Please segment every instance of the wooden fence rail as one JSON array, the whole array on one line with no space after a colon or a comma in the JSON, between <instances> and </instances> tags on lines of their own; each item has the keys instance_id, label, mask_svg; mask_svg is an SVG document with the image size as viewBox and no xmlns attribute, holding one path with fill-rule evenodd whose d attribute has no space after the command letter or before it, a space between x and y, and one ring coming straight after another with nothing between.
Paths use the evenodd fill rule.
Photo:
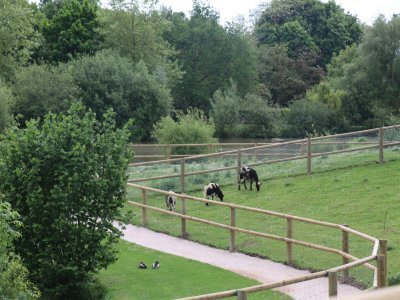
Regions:
<instances>
[{"instance_id":1,"label":"wooden fence rail","mask_svg":"<svg viewBox=\"0 0 400 300\"><path fill-rule=\"evenodd\" d=\"M279 143L267 144L244 149L239 149L222 152L198 155L194 156L148 162L134 163L130 164L131 167L145 166L157 164L180 164L180 173L158 176L128 179L128 182L140 182L163 179L174 178L180 178L180 192L185 192L185 185L186 177L191 176L210 173L219 172L236 169L238 173L242 163L243 156L255 155L259 157L269 155L266 151L279 147L294 145L301 145L300 153L293 153L290 157L288 153L283 154L288 157L268 160L246 164L253 167L256 166L306 159L306 174L312 175L312 159L321 156L327 156L344 153L363 151L374 149L378 149L377 159L380 163L384 163L384 148L393 146L400 145L400 141L392 142L384 142L384 135L386 129L400 128L400 125L393 126L354 132L335 135L291 141ZM221 158L227 156L236 157L236 163L231 166L222 167L197 171L185 172L185 165L196 160L216 157ZM340 141L336 142L322 142L321 139L330 139L340 137L344 137L366 133L378 133L378 138L377 142L344 142ZM332 144L339 144L343 143L350 144L360 145L364 146L320 153L311 150L319 145ZM189 146L197 146L202 144L186 144ZM247 145L238 143L232 145ZM273 153L273 156L279 155L279 153ZM179 144L181 147L183 144Z\"/></svg>"},{"instance_id":2,"label":"wooden fence rail","mask_svg":"<svg viewBox=\"0 0 400 300\"><path fill-rule=\"evenodd\" d=\"M259 285L237 290L226 291L219 293L210 294L186 298L191 300L198 299L218 299L226 297L235 296L239 299L248 293L269 289L322 277L329 276L330 280L329 294L333 296L337 295L337 272L343 272L343 278L348 280L348 270L357 266L362 265L374 271L374 280L373 287L379 288L387 286L387 252L386 241L381 241L364 233L355 230L350 228L346 225L342 225L286 214L224 202L220 202L191 196L183 194L178 194L140 185L128 183L128 186L142 191L142 203L130 201L128 203L141 209L142 217L142 225L146 227L148 223L147 216L147 209L176 217L181 218L181 236L185 238L188 234L186 224L187 220L213 226L219 228L225 229L229 231L229 247L230 251L236 250L235 235L236 232L278 241L286 243L287 255L287 264L293 263L293 255L292 246L293 244L338 255L343 258L343 265L319 272L283 281ZM342 245L341 249L332 248L300 240L293 239L293 221L297 221L329 228L333 228L342 232ZM237 227L237 210L242 210L254 213L259 213L271 216L286 219L286 236L280 236ZM230 225L222 224L217 222L199 218L187 214L187 206L189 201L197 201L225 207L230 209ZM147 192L151 192L163 195L173 195L180 199L182 204L182 209L181 213L168 211L168 210L148 205L147 196ZM371 255L364 258L357 258L349 253L349 234L357 236L373 243L372 247ZM376 267L369 263L374 260L378 261Z\"/></svg>"}]
</instances>

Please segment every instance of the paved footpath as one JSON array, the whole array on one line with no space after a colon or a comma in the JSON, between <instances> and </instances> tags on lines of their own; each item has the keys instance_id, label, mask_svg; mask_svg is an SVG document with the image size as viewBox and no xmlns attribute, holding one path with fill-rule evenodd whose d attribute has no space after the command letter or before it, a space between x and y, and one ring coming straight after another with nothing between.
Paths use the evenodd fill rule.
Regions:
<instances>
[{"instance_id":1,"label":"paved footpath","mask_svg":"<svg viewBox=\"0 0 400 300\"><path fill-rule=\"evenodd\" d=\"M148 248L198 261L222 268L256 280L262 283L269 283L284 280L309 274L310 272L303 270L298 270L282 264L259 258L239 253L232 253L228 251L214 248L183 239L152 231L148 229L131 225L126 225L123 238L125 240ZM304 300L315 299L328 299L328 281L326 277L314 280L295 284L276 289L289 295L294 299ZM342 284L338 284L338 296L341 297L351 295L356 293L360 293L360 290L352 286Z\"/></svg>"}]
</instances>

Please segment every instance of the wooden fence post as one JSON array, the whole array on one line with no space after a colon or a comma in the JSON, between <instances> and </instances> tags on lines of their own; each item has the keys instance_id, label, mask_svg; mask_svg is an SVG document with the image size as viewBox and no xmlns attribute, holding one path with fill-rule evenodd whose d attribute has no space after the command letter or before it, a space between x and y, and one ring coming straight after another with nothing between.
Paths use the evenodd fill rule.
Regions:
<instances>
[{"instance_id":1,"label":"wooden fence post","mask_svg":"<svg viewBox=\"0 0 400 300\"><path fill-rule=\"evenodd\" d=\"M241 163L241 152L239 149L237 152L237 181L239 191L240 189L240 177L239 173L240 175Z\"/></svg>"},{"instance_id":2,"label":"wooden fence post","mask_svg":"<svg viewBox=\"0 0 400 300\"><path fill-rule=\"evenodd\" d=\"M171 144L168 144L167 147L167 159L171 159L172 151L172 149Z\"/></svg>"},{"instance_id":3,"label":"wooden fence post","mask_svg":"<svg viewBox=\"0 0 400 300\"><path fill-rule=\"evenodd\" d=\"M180 177L180 183L181 193L184 193L185 191L185 159L183 158L182 157L181 162L180 166L181 164Z\"/></svg>"},{"instance_id":4,"label":"wooden fence post","mask_svg":"<svg viewBox=\"0 0 400 300\"><path fill-rule=\"evenodd\" d=\"M145 227L146 227L148 223L147 220L147 211L145 207L142 207L142 226ZM145 205L147 205L147 191L143 189L142 190L142 203Z\"/></svg>"},{"instance_id":5,"label":"wooden fence post","mask_svg":"<svg viewBox=\"0 0 400 300\"><path fill-rule=\"evenodd\" d=\"M312 174L311 161L312 155L311 142L311 138L308 138L307 141L307 174L310 175Z\"/></svg>"},{"instance_id":6,"label":"wooden fence post","mask_svg":"<svg viewBox=\"0 0 400 300\"><path fill-rule=\"evenodd\" d=\"M240 300L246 300L248 299L247 297L247 293L248 295L247 291L239 290L238 289L237 295L237 299Z\"/></svg>"},{"instance_id":7,"label":"wooden fence post","mask_svg":"<svg viewBox=\"0 0 400 300\"><path fill-rule=\"evenodd\" d=\"M383 286L381 287L386 287L388 284L387 279L388 274L387 263L387 240L379 240L379 249L378 253L379 255L383 255L384 259L383 260L383 265L382 276L383 274L382 282ZM379 279L378 280L378 285L379 283ZM379 278L379 276L377 277ZM378 272L379 274L379 271Z\"/></svg>"},{"instance_id":8,"label":"wooden fence post","mask_svg":"<svg viewBox=\"0 0 400 300\"><path fill-rule=\"evenodd\" d=\"M337 272L328 272L329 291L329 297L336 297L337 295Z\"/></svg>"},{"instance_id":9,"label":"wooden fence post","mask_svg":"<svg viewBox=\"0 0 400 300\"><path fill-rule=\"evenodd\" d=\"M348 254L349 252L349 234L347 231L343 230L342 231L342 250L343 252ZM343 270L343 280L344 282L348 282L349 278L349 269L345 269L347 270ZM345 257L342 257L342 263L343 265L349 263L349 259ZM346 224L341 225L343 226L346 227L350 227Z\"/></svg>"},{"instance_id":10,"label":"wooden fence post","mask_svg":"<svg viewBox=\"0 0 400 300\"><path fill-rule=\"evenodd\" d=\"M383 288L387 286L386 281L387 283L387 277L385 273L385 268L386 270L385 263L385 255L381 254L378 254L377 257L377 287L379 288Z\"/></svg>"},{"instance_id":11,"label":"wooden fence post","mask_svg":"<svg viewBox=\"0 0 400 300\"><path fill-rule=\"evenodd\" d=\"M187 228L187 222L186 218L181 217L181 236L182 238L186 238L188 237ZM187 213L187 201L185 197L184 199L185 194L183 194L181 198L181 205L182 203L181 209L181 213L182 215L186 215Z\"/></svg>"},{"instance_id":12,"label":"wooden fence post","mask_svg":"<svg viewBox=\"0 0 400 300\"><path fill-rule=\"evenodd\" d=\"M384 130L381 126L381 128L379 128L379 163L382 164L384 163Z\"/></svg>"},{"instance_id":13,"label":"wooden fence post","mask_svg":"<svg viewBox=\"0 0 400 300\"><path fill-rule=\"evenodd\" d=\"M287 264L290 266L294 265L293 264L293 257L292 246L292 242L287 242ZM292 239L293 235L292 219L288 218L287 219L287 238L288 238Z\"/></svg>"},{"instance_id":14,"label":"wooden fence post","mask_svg":"<svg viewBox=\"0 0 400 300\"><path fill-rule=\"evenodd\" d=\"M236 246L235 245L235 233L237 233L233 230L230 230L230 244L229 248L230 252L236 251L235 250ZM232 207L230 208L231 214L231 220L230 225L233 227L237 226L236 225L236 211L234 207Z\"/></svg>"}]
</instances>

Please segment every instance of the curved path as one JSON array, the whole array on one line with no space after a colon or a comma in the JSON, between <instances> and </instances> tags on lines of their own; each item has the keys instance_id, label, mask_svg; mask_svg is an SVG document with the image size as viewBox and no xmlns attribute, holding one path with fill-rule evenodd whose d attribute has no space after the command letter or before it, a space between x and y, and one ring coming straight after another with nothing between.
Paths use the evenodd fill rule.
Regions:
<instances>
[{"instance_id":1,"label":"curved path","mask_svg":"<svg viewBox=\"0 0 400 300\"><path fill-rule=\"evenodd\" d=\"M267 260L238 253L232 253L226 250L218 249L203 245L187 240L152 231L148 229L131 225L125 225L126 228L123 232L123 239L130 242L152 249L195 260L225 269L256 280L262 283L269 283L309 274L310 272L303 270L298 270L285 265ZM306 300L313 299L328 299L328 281L326 277L314 280L295 284L276 289L289 295L294 299ZM346 296L360 292L360 290L352 286L342 284L338 284L338 297Z\"/></svg>"}]
</instances>

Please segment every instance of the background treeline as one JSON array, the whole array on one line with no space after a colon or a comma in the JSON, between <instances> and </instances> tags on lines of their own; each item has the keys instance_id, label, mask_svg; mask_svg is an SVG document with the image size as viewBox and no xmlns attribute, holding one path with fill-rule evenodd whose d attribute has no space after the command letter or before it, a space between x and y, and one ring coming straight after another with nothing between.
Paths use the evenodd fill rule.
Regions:
<instances>
[{"instance_id":1,"label":"background treeline","mask_svg":"<svg viewBox=\"0 0 400 300\"><path fill-rule=\"evenodd\" d=\"M134 119L132 140L137 142L151 139L155 124L169 117L176 121L182 115L195 109L211 121L215 129L215 137L300 137L311 134L332 133L398 123L400 100L400 16L394 15L390 21L381 16L370 26L366 26L331 0L325 4L318 0L273 0L254 11L254 22L250 25L240 18L221 25L218 13L205 2L195 0L190 15L159 6L156 0L146 1L110 0L108 8L101 8L96 0L41 0L39 4L32 4L25 0L0 0L0 130L15 121L22 127L27 119L42 117L50 111L56 113L66 111L74 100L79 99L99 117L111 107L116 113L117 123L120 127L130 118Z\"/></svg>"}]
</instances>

